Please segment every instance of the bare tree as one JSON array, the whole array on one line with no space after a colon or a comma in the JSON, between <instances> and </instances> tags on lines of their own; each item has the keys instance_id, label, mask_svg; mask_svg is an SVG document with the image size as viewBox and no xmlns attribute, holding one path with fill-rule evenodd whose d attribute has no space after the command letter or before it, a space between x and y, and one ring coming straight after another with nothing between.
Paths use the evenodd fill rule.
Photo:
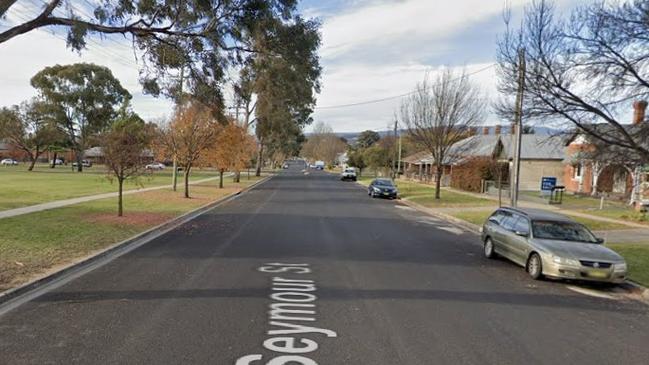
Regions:
<instances>
[{"instance_id":1,"label":"bare tree","mask_svg":"<svg viewBox=\"0 0 649 365\"><path fill-rule=\"evenodd\" d=\"M649 145L645 142L649 137L649 123L640 123L630 126L619 117L625 115L633 99L643 99L649 96L649 20L646 0L634 0L626 2L593 2L576 9L569 18L561 19L556 16L552 1L536 0L525 9L524 21L519 29L509 28L498 42L499 90L504 96L497 109L503 118L513 120L513 100L518 84L518 54L523 49L527 68L525 79L525 95L523 109L526 120L547 123L554 121L570 123L583 134L596 141L637 154L645 161L649 161Z\"/></svg>"},{"instance_id":2,"label":"bare tree","mask_svg":"<svg viewBox=\"0 0 649 365\"><path fill-rule=\"evenodd\" d=\"M335 163L336 157L347 149L347 144L335 134L330 126L323 122L318 122L314 127L313 131L309 136L302 148L302 156L316 160L321 160L325 162L329 165L333 165Z\"/></svg>"},{"instance_id":3,"label":"bare tree","mask_svg":"<svg viewBox=\"0 0 649 365\"><path fill-rule=\"evenodd\" d=\"M145 170L146 159L144 155L145 150L149 144L151 137L150 128L136 115L125 116L115 122L109 131L102 136L102 151L104 155L108 178L117 180L118 186L118 216L123 216L123 183L128 179L137 179Z\"/></svg>"},{"instance_id":4,"label":"bare tree","mask_svg":"<svg viewBox=\"0 0 649 365\"><path fill-rule=\"evenodd\" d=\"M467 137L471 128L483 121L483 113L485 109L484 99L478 87L472 83L466 73L456 74L450 69L444 69L433 79L427 74L423 82L417 85L412 95L402 102L400 110L400 118L402 123L407 126L410 136L413 141L428 150L433 157L436 170L436 187L435 198L440 199L441 182L444 166L452 163L454 159L461 158L463 150L469 149L471 143L457 144Z\"/></svg>"}]
</instances>

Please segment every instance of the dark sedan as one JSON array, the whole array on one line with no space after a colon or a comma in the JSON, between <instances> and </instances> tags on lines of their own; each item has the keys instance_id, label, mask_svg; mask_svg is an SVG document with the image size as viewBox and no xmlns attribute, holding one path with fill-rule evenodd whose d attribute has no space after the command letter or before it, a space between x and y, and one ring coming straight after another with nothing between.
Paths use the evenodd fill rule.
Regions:
<instances>
[{"instance_id":1,"label":"dark sedan","mask_svg":"<svg viewBox=\"0 0 649 365\"><path fill-rule=\"evenodd\" d=\"M391 179L383 178L377 178L372 181L368 188L368 195L374 198L377 197L384 197L394 199L398 198L398 191L395 185Z\"/></svg>"}]
</instances>

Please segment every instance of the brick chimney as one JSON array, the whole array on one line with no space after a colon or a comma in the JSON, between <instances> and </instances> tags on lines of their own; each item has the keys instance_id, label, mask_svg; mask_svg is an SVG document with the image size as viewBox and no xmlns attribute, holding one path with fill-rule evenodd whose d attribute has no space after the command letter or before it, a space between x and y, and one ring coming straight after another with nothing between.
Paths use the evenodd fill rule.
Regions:
<instances>
[{"instance_id":1,"label":"brick chimney","mask_svg":"<svg viewBox=\"0 0 649 365\"><path fill-rule=\"evenodd\" d=\"M500 135L501 133L502 126L500 125L496 125L495 128L495 133L496 135Z\"/></svg>"},{"instance_id":2,"label":"brick chimney","mask_svg":"<svg viewBox=\"0 0 649 365\"><path fill-rule=\"evenodd\" d=\"M489 135L490 131L490 127L486 126L483 126L482 130L482 134L485 135Z\"/></svg>"},{"instance_id":3,"label":"brick chimney","mask_svg":"<svg viewBox=\"0 0 649 365\"><path fill-rule=\"evenodd\" d=\"M643 100L638 100L640 101L636 101L633 103L634 113L633 120L633 124L639 124L645 121L645 112L648 105L647 101Z\"/></svg>"}]
</instances>

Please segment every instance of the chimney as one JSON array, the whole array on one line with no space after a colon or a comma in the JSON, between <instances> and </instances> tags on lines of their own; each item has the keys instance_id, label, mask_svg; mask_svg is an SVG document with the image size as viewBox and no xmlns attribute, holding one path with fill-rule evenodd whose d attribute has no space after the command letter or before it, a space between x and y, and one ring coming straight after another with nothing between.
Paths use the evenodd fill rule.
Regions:
<instances>
[{"instance_id":1,"label":"chimney","mask_svg":"<svg viewBox=\"0 0 649 365\"><path fill-rule=\"evenodd\" d=\"M489 135L490 133L490 127L484 126L483 125L482 131L483 135Z\"/></svg>"},{"instance_id":2,"label":"chimney","mask_svg":"<svg viewBox=\"0 0 649 365\"><path fill-rule=\"evenodd\" d=\"M638 100L640 101L636 101L633 103L634 113L633 120L633 124L639 124L645 121L645 112L648 105L647 101L643 100Z\"/></svg>"},{"instance_id":3,"label":"chimney","mask_svg":"<svg viewBox=\"0 0 649 365\"><path fill-rule=\"evenodd\" d=\"M501 133L502 126L500 125L496 125L495 128L495 133L496 135L500 135Z\"/></svg>"}]
</instances>

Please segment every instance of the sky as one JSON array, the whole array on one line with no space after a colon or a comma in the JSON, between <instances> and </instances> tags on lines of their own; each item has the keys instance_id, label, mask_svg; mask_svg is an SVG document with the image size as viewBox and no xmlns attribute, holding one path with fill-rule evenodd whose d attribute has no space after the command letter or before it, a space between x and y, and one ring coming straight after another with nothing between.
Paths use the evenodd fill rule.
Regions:
<instances>
[{"instance_id":1,"label":"sky","mask_svg":"<svg viewBox=\"0 0 649 365\"><path fill-rule=\"evenodd\" d=\"M497 97L494 63L497 37L504 29L502 14L504 0L463 0L443 1L421 0L304 0L300 3L300 11L306 17L320 19L322 39L320 54L323 69L322 84L313 119L329 124L337 132L355 132L369 129L376 130L388 129L394 122L394 116L402 99L396 96L410 92L428 74L433 75L445 66L461 71L465 70L489 98ZM0 45L0 107L16 104L37 94L29 83L31 77L46 66L79 62L91 62L108 67L133 96L133 109L148 121L168 117L171 113L172 105L168 100L143 95L138 80L138 61L126 40L118 37L91 39L88 49L79 54L66 48L63 31L39 30L19 36ZM36 12L38 1L21 0L0 23L0 31ZM530 0L509 0L514 19L522 13L522 8ZM579 0L557 0L560 9L573 7ZM489 112L484 123L491 125L501 122ZM358 103L362 105L344 106Z\"/></svg>"}]
</instances>

